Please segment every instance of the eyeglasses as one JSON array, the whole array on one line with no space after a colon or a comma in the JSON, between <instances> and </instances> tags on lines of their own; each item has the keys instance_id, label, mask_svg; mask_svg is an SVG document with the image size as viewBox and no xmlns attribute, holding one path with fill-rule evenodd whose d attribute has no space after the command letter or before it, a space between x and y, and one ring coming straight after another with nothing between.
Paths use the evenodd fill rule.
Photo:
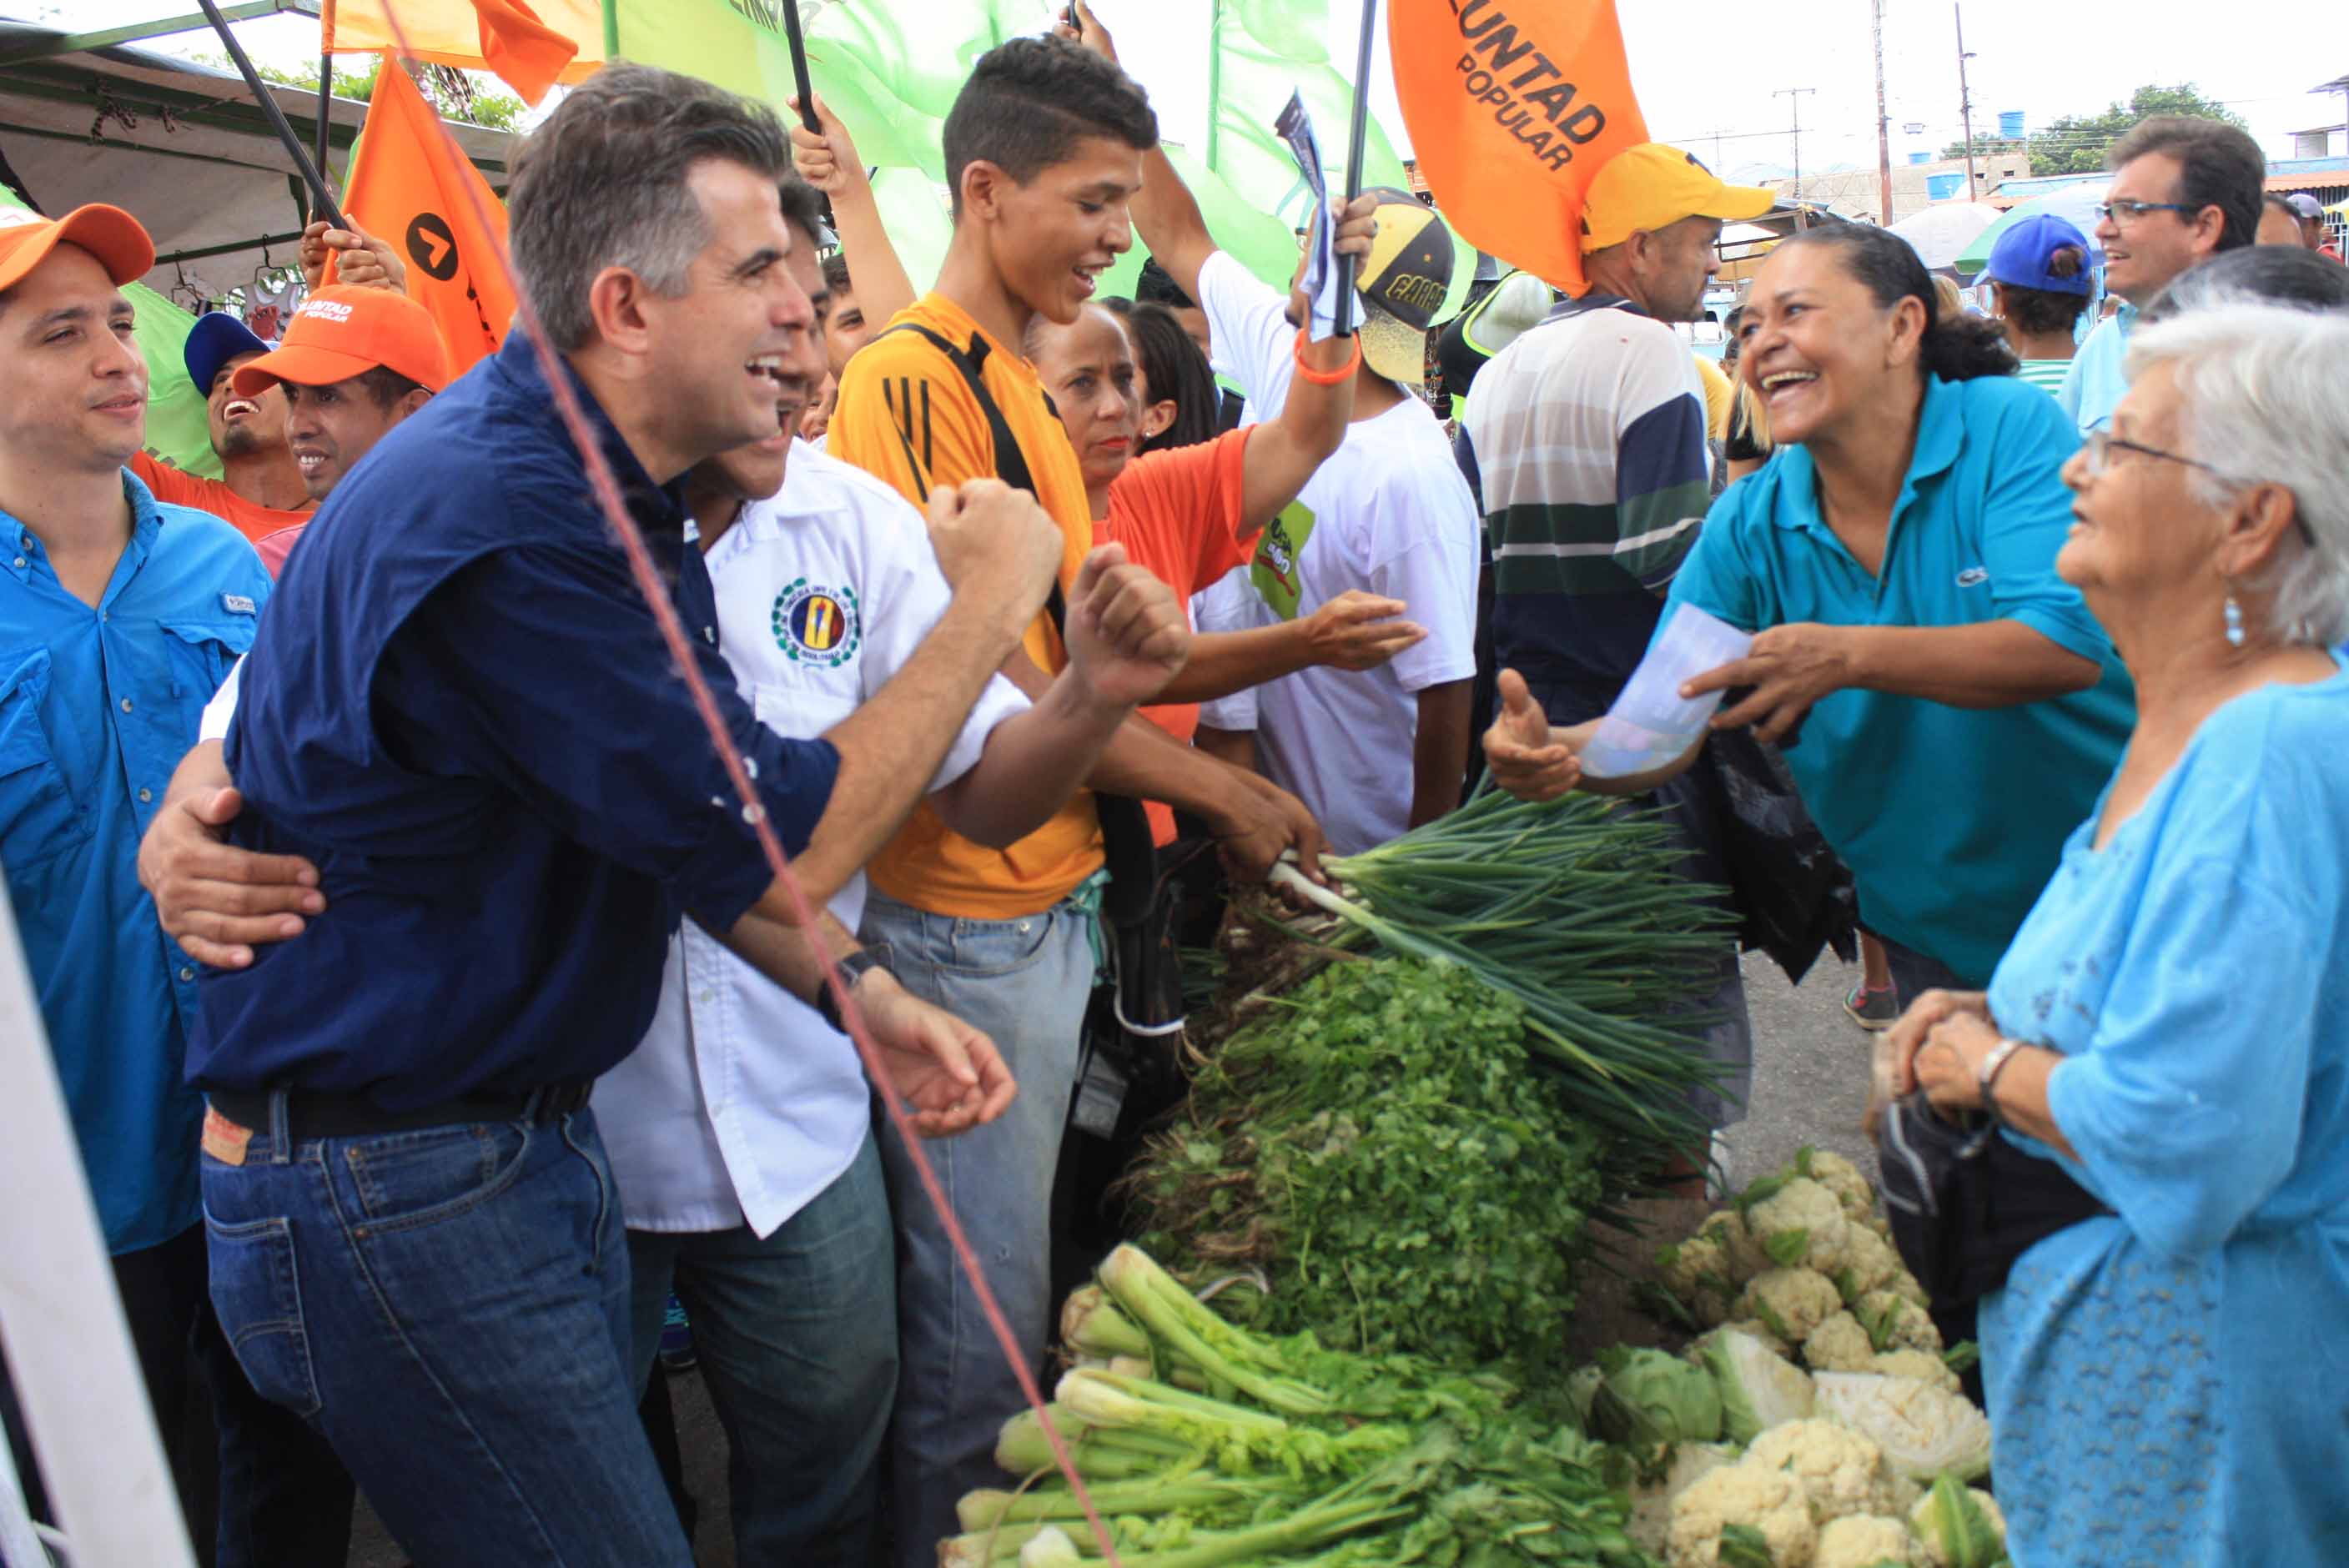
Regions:
<instances>
[{"instance_id":1,"label":"eyeglasses","mask_svg":"<svg viewBox=\"0 0 2349 1568\"><path fill-rule=\"evenodd\" d=\"M2107 430L2092 431L2084 441L2084 477L2093 480L2101 476L2115 466L2111 454L2116 450L2200 469L2234 484L2242 484L2210 464L2178 454L2112 436ZM2294 521L2298 531L2310 547L2314 548L2315 539L2310 523L2295 511Z\"/></svg>"},{"instance_id":2,"label":"eyeglasses","mask_svg":"<svg viewBox=\"0 0 2349 1568\"><path fill-rule=\"evenodd\" d=\"M2097 478L2115 466L2110 455L2116 449L2152 459L2175 462L2215 474L2221 472L2211 465L2185 456L2112 436L2108 431L2100 429L2090 433L2085 440L2085 477Z\"/></svg>"},{"instance_id":3,"label":"eyeglasses","mask_svg":"<svg viewBox=\"0 0 2349 1568\"><path fill-rule=\"evenodd\" d=\"M2135 222L2149 212L2160 211L2175 211L2184 216L2192 216L2201 209L2174 202L2154 202L2128 200L2095 203L2093 209L2100 218L2112 220L2117 222Z\"/></svg>"}]
</instances>

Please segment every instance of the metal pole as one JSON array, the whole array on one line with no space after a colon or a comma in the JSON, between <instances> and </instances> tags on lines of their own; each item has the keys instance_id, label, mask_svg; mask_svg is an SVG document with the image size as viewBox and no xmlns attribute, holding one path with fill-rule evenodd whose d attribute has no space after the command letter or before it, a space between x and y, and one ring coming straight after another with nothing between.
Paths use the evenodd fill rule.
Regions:
<instances>
[{"instance_id":1,"label":"metal pole","mask_svg":"<svg viewBox=\"0 0 2349 1568\"><path fill-rule=\"evenodd\" d=\"M273 94L266 88L213 0L200 0L200 5L300 174L317 200L312 212L322 215L336 228L347 227L332 193Z\"/></svg>"},{"instance_id":2,"label":"metal pole","mask_svg":"<svg viewBox=\"0 0 2349 1568\"><path fill-rule=\"evenodd\" d=\"M1971 129L1971 102L1965 63L1971 57L1964 50L1962 36L1962 8L1961 4L1953 4L1957 28L1958 62L1961 77L1961 121L1963 128L1969 201L1979 201Z\"/></svg>"},{"instance_id":3,"label":"metal pole","mask_svg":"<svg viewBox=\"0 0 2349 1568\"><path fill-rule=\"evenodd\" d=\"M1777 89L1773 96L1789 96L1792 101L1793 112L1792 129L1794 173L1793 183L1793 199L1798 209L1801 203L1800 158L1799 153L1799 99L1801 95L1816 93L1814 88Z\"/></svg>"},{"instance_id":4,"label":"metal pole","mask_svg":"<svg viewBox=\"0 0 2349 1568\"><path fill-rule=\"evenodd\" d=\"M1349 203L1361 193L1366 147L1368 85L1371 77L1378 0L1363 0L1350 111L1345 194ZM1350 255L1346 261L1346 284L1339 302L1336 329L1341 336L1354 329L1353 312L1357 260Z\"/></svg>"},{"instance_id":5,"label":"metal pole","mask_svg":"<svg viewBox=\"0 0 2349 1568\"><path fill-rule=\"evenodd\" d=\"M1871 0L1872 26L1877 103L1878 114L1880 222L1888 226L1893 222L1893 204L1891 166L1889 160L1889 129L1883 45L1883 0Z\"/></svg>"},{"instance_id":6,"label":"metal pole","mask_svg":"<svg viewBox=\"0 0 2349 1568\"><path fill-rule=\"evenodd\" d=\"M322 53L319 71L315 141L315 159L323 176L328 165L333 76L333 55Z\"/></svg>"}]
</instances>

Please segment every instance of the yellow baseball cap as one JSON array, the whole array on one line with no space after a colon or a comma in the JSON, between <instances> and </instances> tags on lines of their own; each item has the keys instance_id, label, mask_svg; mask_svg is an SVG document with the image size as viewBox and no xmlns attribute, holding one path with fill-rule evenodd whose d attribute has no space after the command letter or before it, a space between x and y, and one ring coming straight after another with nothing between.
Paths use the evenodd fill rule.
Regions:
<instances>
[{"instance_id":1,"label":"yellow baseball cap","mask_svg":"<svg viewBox=\"0 0 2349 1568\"><path fill-rule=\"evenodd\" d=\"M1708 217L1725 221L1746 220L1761 216L1775 205L1775 194L1765 189L1728 185L1713 175L1693 156L1661 143L1640 143L1616 155L1597 171L1588 191L1584 204L1582 250L1585 254L1626 242L1637 231L1657 231L1689 217Z\"/></svg>"}]
</instances>

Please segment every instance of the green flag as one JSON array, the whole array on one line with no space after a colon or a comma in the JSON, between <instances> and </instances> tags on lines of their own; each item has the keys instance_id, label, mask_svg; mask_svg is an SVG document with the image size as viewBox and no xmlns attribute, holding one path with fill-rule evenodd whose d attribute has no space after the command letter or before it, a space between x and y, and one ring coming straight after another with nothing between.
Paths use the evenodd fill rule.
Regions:
<instances>
[{"instance_id":1,"label":"green flag","mask_svg":"<svg viewBox=\"0 0 2349 1568\"><path fill-rule=\"evenodd\" d=\"M220 478L223 469L210 442L206 397L193 387L185 371L183 348L195 317L145 284L133 283L123 288L135 311L134 337L149 367L150 391L145 427L145 450L159 461L204 477ZM25 205L5 185L0 185L0 207L25 209Z\"/></svg>"}]
</instances>

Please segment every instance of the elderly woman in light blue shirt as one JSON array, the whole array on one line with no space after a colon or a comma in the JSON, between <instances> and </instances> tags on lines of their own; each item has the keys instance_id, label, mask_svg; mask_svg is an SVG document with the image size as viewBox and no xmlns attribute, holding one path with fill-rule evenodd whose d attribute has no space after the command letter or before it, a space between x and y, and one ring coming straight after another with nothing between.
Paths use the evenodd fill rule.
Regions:
<instances>
[{"instance_id":1,"label":"elderly woman in light blue shirt","mask_svg":"<svg viewBox=\"0 0 2349 1568\"><path fill-rule=\"evenodd\" d=\"M1991 1112L2023 1151L2054 1161L2114 1211L2038 1241L1979 1308L1997 1480L2018 1568L2280 1568L2349 1562L2349 661L2332 650L2349 632L2349 318L2229 304L2146 328L2130 346L2131 390L2067 471L2077 519L2057 565L2110 633L2136 681L2140 715L2125 758L1983 993L1928 993L1886 1039L1882 1069L1894 1094L1920 1086L1944 1112Z\"/></svg>"}]
</instances>

